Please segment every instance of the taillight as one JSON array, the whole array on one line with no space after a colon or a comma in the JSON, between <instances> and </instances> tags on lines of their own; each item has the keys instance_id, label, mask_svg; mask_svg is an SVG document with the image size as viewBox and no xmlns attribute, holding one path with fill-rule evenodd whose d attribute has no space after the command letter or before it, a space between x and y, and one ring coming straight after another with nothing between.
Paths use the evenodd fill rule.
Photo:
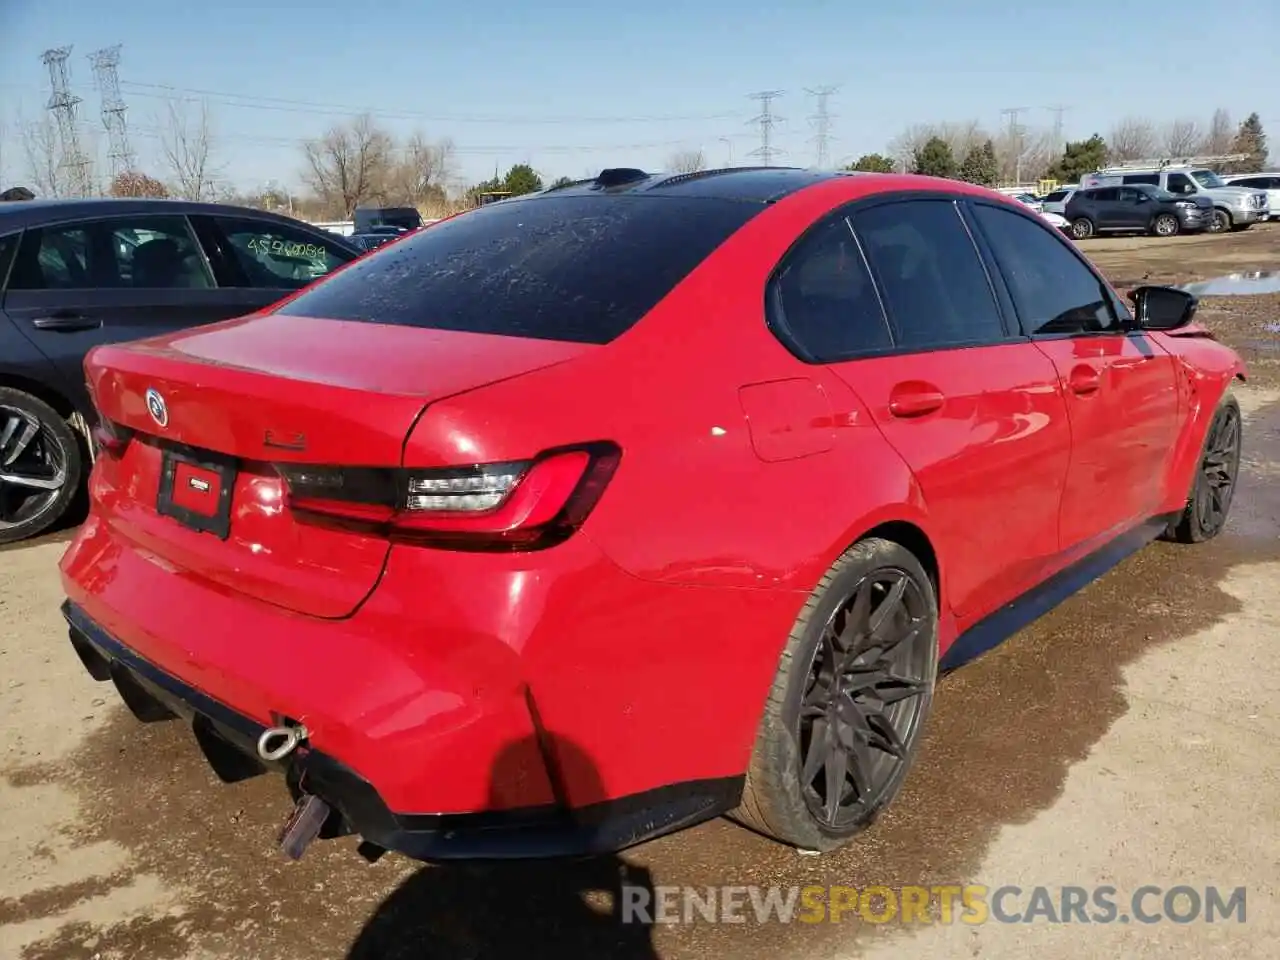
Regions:
<instances>
[{"instance_id":1,"label":"taillight","mask_svg":"<svg viewBox=\"0 0 1280 960\"><path fill-rule=\"evenodd\" d=\"M113 456L118 457L122 455L127 447L133 434L132 430L115 423L104 417L99 417L97 424L91 430L91 435L98 451Z\"/></svg>"},{"instance_id":2,"label":"taillight","mask_svg":"<svg viewBox=\"0 0 1280 960\"><path fill-rule=\"evenodd\" d=\"M381 530L391 537L460 548L495 549L537 549L561 542L580 526L600 498L619 461L621 453L615 444L603 442L551 449L530 460L493 463L437 469L379 469L277 464L276 468L287 484L289 506L302 517Z\"/></svg>"}]
</instances>

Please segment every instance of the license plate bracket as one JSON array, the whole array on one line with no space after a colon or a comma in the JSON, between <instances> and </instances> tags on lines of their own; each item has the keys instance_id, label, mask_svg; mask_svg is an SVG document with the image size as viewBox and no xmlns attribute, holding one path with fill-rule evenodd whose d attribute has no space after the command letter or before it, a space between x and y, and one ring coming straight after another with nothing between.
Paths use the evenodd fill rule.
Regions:
<instances>
[{"instance_id":1,"label":"license plate bracket","mask_svg":"<svg viewBox=\"0 0 1280 960\"><path fill-rule=\"evenodd\" d=\"M208 451L198 451L170 446L162 449L162 465L156 510L158 514L169 517L192 530L211 534L223 540L228 538L230 530L230 510L236 472L236 459Z\"/></svg>"}]
</instances>

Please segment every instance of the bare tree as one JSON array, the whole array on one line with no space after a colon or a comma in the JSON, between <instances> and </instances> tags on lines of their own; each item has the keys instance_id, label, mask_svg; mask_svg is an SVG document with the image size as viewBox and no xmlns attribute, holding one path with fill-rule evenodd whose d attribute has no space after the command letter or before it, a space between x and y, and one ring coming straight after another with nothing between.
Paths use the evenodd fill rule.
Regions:
<instances>
[{"instance_id":1,"label":"bare tree","mask_svg":"<svg viewBox=\"0 0 1280 960\"><path fill-rule=\"evenodd\" d=\"M668 158L666 166L669 173L693 173L706 169L706 159L702 149L677 151Z\"/></svg>"},{"instance_id":2,"label":"bare tree","mask_svg":"<svg viewBox=\"0 0 1280 960\"><path fill-rule=\"evenodd\" d=\"M917 123L909 126L901 133L893 138L888 145L890 155L900 169L910 169L916 155L930 139L942 136L937 124Z\"/></svg>"},{"instance_id":3,"label":"bare tree","mask_svg":"<svg viewBox=\"0 0 1280 960\"><path fill-rule=\"evenodd\" d=\"M1201 147L1209 155L1224 155L1231 153L1236 133L1236 127L1233 123L1229 112L1223 108L1218 108L1213 115L1208 132Z\"/></svg>"},{"instance_id":4,"label":"bare tree","mask_svg":"<svg viewBox=\"0 0 1280 960\"><path fill-rule=\"evenodd\" d=\"M1149 120L1134 116L1130 116L1123 119L1113 128L1108 139L1109 161L1127 161L1151 157L1157 149L1158 139L1155 129Z\"/></svg>"},{"instance_id":5,"label":"bare tree","mask_svg":"<svg viewBox=\"0 0 1280 960\"><path fill-rule=\"evenodd\" d=\"M1199 122L1192 118L1173 119L1163 130L1162 149L1168 157L1174 158L1194 155L1201 148L1204 138Z\"/></svg>"},{"instance_id":6,"label":"bare tree","mask_svg":"<svg viewBox=\"0 0 1280 960\"><path fill-rule=\"evenodd\" d=\"M345 124L336 125L321 137L302 144L307 165L303 177L319 197L333 210L348 218L362 201L385 196L394 159L394 143L390 135L380 129L369 114L364 114Z\"/></svg>"},{"instance_id":7,"label":"bare tree","mask_svg":"<svg viewBox=\"0 0 1280 960\"><path fill-rule=\"evenodd\" d=\"M392 169L388 188L395 200L416 206L444 203L446 197L446 186L453 168L455 148L451 140L446 139L436 143L429 142L421 133L412 136L401 150L399 159Z\"/></svg>"},{"instance_id":8,"label":"bare tree","mask_svg":"<svg viewBox=\"0 0 1280 960\"><path fill-rule=\"evenodd\" d=\"M161 127L160 141L165 160L174 182L173 192L180 198L190 200L205 200L214 198L217 175L212 156L214 138L210 113L207 102L201 101L196 111L188 110L189 101L170 100L167 104L167 112Z\"/></svg>"},{"instance_id":9,"label":"bare tree","mask_svg":"<svg viewBox=\"0 0 1280 960\"><path fill-rule=\"evenodd\" d=\"M64 196L70 192L72 178L63 163L63 155L56 124L48 113L43 113L38 120L26 123L20 122L22 144L29 176L38 193L50 197Z\"/></svg>"}]
</instances>

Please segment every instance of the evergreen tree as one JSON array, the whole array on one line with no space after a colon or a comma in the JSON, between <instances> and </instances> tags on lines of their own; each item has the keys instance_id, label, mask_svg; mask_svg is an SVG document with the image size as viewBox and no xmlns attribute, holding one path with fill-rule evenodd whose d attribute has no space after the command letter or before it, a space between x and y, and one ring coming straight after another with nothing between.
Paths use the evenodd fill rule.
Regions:
<instances>
[{"instance_id":1,"label":"evergreen tree","mask_svg":"<svg viewBox=\"0 0 1280 960\"><path fill-rule=\"evenodd\" d=\"M1047 177L1065 183L1076 183L1083 176L1103 168L1107 161L1108 148L1106 142L1100 135L1096 133L1087 140L1067 143L1062 157L1052 165L1046 173Z\"/></svg>"},{"instance_id":2,"label":"evergreen tree","mask_svg":"<svg viewBox=\"0 0 1280 960\"><path fill-rule=\"evenodd\" d=\"M1265 168L1268 156L1267 140L1258 112L1253 112L1241 123L1233 144L1231 153L1248 154L1248 159L1230 164L1233 173L1251 173L1260 172Z\"/></svg>"},{"instance_id":3,"label":"evergreen tree","mask_svg":"<svg viewBox=\"0 0 1280 960\"><path fill-rule=\"evenodd\" d=\"M892 159L878 153L872 153L861 156L853 163L844 168L853 171L884 173L891 173L895 171L895 165Z\"/></svg>"},{"instance_id":4,"label":"evergreen tree","mask_svg":"<svg viewBox=\"0 0 1280 960\"><path fill-rule=\"evenodd\" d=\"M923 146L914 152L913 159L912 172L923 175L947 178L955 178L957 171L957 166L951 147L945 140L935 136L930 138Z\"/></svg>"},{"instance_id":5,"label":"evergreen tree","mask_svg":"<svg viewBox=\"0 0 1280 960\"><path fill-rule=\"evenodd\" d=\"M959 177L967 182L990 187L995 186L998 180L998 166L993 143L989 138L982 144L971 147L960 166Z\"/></svg>"}]
</instances>

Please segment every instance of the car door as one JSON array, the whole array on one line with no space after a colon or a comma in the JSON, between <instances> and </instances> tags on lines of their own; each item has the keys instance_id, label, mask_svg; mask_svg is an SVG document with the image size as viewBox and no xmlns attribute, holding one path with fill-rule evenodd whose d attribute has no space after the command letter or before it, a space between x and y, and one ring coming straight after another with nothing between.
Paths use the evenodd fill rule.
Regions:
<instances>
[{"instance_id":1,"label":"car door","mask_svg":"<svg viewBox=\"0 0 1280 960\"><path fill-rule=\"evenodd\" d=\"M885 437L912 470L920 486L947 571L947 594L953 610L964 619L990 610L1019 593L1057 552L1058 500L1068 467L1069 435L1063 400L1054 390L1054 366L1028 342L1008 337L996 295L955 200L940 198L864 202L807 235L779 276L780 298L790 328L817 347L809 352L826 361L866 406ZM844 324L863 332L848 350L840 330ZM821 295L823 287L843 291L843 299ZM993 548L993 530L1000 530L999 548Z\"/></svg>"},{"instance_id":2,"label":"car door","mask_svg":"<svg viewBox=\"0 0 1280 960\"><path fill-rule=\"evenodd\" d=\"M1124 214L1120 202L1120 188L1116 187L1099 188L1093 192L1093 206L1095 211L1096 225L1099 229L1108 230L1122 229L1124 225Z\"/></svg>"},{"instance_id":3,"label":"car door","mask_svg":"<svg viewBox=\"0 0 1280 960\"><path fill-rule=\"evenodd\" d=\"M242 311L216 286L207 261L184 215L140 214L63 222L25 230L4 292L3 309L37 348L54 363L79 407L87 408L82 362L89 349L103 343L129 341L226 318Z\"/></svg>"},{"instance_id":4,"label":"car door","mask_svg":"<svg viewBox=\"0 0 1280 960\"><path fill-rule=\"evenodd\" d=\"M1024 332L1055 365L1059 390L1065 398L1073 436L1071 462L1062 499L1060 537L1064 550L1111 535L1123 528L1150 517L1157 511L1177 432L1179 404L1175 359L1144 333L1126 329L1131 313L1075 248L1048 229L994 204L973 202L974 216L999 265L999 272L1013 300Z\"/></svg>"},{"instance_id":5,"label":"car door","mask_svg":"<svg viewBox=\"0 0 1280 960\"><path fill-rule=\"evenodd\" d=\"M237 212L226 215L199 215L191 218L220 283L238 289L246 305L246 312L265 308L360 256L359 252L326 232L272 218Z\"/></svg>"},{"instance_id":6,"label":"car door","mask_svg":"<svg viewBox=\"0 0 1280 960\"><path fill-rule=\"evenodd\" d=\"M1151 197L1143 192L1132 187L1120 187L1118 191L1117 201L1115 205L1115 227L1130 230L1145 229L1151 216Z\"/></svg>"}]
</instances>

